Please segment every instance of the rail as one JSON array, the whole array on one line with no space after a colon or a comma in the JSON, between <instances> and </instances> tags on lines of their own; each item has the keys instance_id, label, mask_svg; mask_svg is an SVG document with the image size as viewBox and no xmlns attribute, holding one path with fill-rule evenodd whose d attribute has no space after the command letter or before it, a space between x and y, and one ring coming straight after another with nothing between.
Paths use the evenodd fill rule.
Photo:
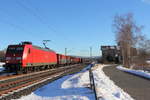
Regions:
<instances>
[{"instance_id":1,"label":"rail","mask_svg":"<svg viewBox=\"0 0 150 100\"><path fill-rule=\"evenodd\" d=\"M0 99L2 99L5 95L17 90L19 90L21 88L26 87L30 85L34 84L47 79L52 78L56 76L59 76L64 74L65 73L73 72L73 71L79 67L76 67L80 65L71 65L70 67L68 66L56 69L44 71L32 74L20 76L15 76L17 77L10 78L3 80L0 81Z\"/></svg>"}]
</instances>

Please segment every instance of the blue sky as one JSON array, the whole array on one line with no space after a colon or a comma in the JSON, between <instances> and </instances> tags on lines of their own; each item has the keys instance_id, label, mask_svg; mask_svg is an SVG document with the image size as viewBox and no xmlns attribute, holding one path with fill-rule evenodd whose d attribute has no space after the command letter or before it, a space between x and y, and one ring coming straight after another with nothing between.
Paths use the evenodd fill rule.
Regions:
<instances>
[{"instance_id":1,"label":"blue sky","mask_svg":"<svg viewBox=\"0 0 150 100\"><path fill-rule=\"evenodd\" d=\"M42 40L52 40L47 45L52 49L59 53L64 53L66 47L69 55L74 55L89 56L89 48L92 46L93 56L97 56L100 55L100 45L115 45L115 36L112 29L113 17L117 14L124 14L130 12L134 14L135 21L139 25L144 25L143 33L150 37L150 0L0 0L0 32L1 36L0 43L0 49L4 49L10 44L14 44L18 43L22 41L32 41L36 45L42 46Z\"/></svg>"}]
</instances>

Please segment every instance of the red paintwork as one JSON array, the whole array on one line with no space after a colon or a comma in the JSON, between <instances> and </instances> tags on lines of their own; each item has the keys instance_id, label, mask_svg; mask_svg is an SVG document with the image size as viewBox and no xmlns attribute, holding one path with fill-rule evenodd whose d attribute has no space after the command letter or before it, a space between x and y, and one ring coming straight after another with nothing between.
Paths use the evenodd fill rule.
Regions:
<instances>
[{"instance_id":1,"label":"red paintwork","mask_svg":"<svg viewBox=\"0 0 150 100\"><path fill-rule=\"evenodd\" d=\"M58 64L69 64L80 63L81 62L81 58L70 56L66 56L61 54L57 54L57 58Z\"/></svg>"},{"instance_id":2,"label":"red paintwork","mask_svg":"<svg viewBox=\"0 0 150 100\"><path fill-rule=\"evenodd\" d=\"M53 65L53 63L57 64L57 57L55 52L53 51L48 51L36 48L34 46L30 45L26 45L25 50L24 48L23 62L23 66L26 66L28 62L29 63L52 63Z\"/></svg>"},{"instance_id":3,"label":"red paintwork","mask_svg":"<svg viewBox=\"0 0 150 100\"><path fill-rule=\"evenodd\" d=\"M6 58L9 57L13 58L14 57L14 59L7 60L6 63L15 64L22 62L20 63L22 63L22 67L26 67L28 63L32 64L39 63L53 63L57 64L57 57L55 52L53 51L48 51L37 48L36 48L30 44L25 44L27 45L13 45L8 47L8 48L11 47L20 47L20 46L24 47L23 53L21 54L15 54L15 56L14 55L14 53L6 53ZM16 60L15 57L23 57L22 58L21 60Z\"/></svg>"},{"instance_id":4,"label":"red paintwork","mask_svg":"<svg viewBox=\"0 0 150 100\"><path fill-rule=\"evenodd\" d=\"M66 59L67 57L66 56L61 54L57 54L57 63L60 64L66 64L67 60Z\"/></svg>"}]
</instances>

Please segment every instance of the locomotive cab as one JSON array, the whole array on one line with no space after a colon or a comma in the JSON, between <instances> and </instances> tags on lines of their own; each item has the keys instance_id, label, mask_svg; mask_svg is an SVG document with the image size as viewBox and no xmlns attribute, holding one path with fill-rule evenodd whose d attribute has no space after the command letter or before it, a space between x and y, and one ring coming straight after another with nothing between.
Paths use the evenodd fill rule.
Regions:
<instances>
[{"instance_id":1,"label":"locomotive cab","mask_svg":"<svg viewBox=\"0 0 150 100\"><path fill-rule=\"evenodd\" d=\"M6 64L5 65L6 69L10 71L14 71L19 69L22 64L24 48L24 45L9 45L6 52L5 61Z\"/></svg>"},{"instance_id":2,"label":"locomotive cab","mask_svg":"<svg viewBox=\"0 0 150 100\"><path fill-rule=\"evenodd\" d=\"M20 63L22 59L23 49L24 51L24 46L19 46L21 47L15 46L9 46L6 52L6 63L10 63L15 64L16 63Z\"/></svg>"}]
</instances>

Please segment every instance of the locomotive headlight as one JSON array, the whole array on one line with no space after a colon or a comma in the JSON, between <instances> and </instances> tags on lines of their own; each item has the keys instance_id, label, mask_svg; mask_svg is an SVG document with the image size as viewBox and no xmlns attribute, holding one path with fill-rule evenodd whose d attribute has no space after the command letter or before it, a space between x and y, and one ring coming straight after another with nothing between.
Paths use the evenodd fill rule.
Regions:
<instances>
[{"instance_id":1,"label":"locomotive headlight","mask_svg":"<svg viewBox=\"0 0 150 100\"><path fill-rule=\"evenodd\" d=\"M11 60L11 57L6 57L6 60Z\"/></svg>"},{"instance_id":2,"label":"locomotive headlight","mask_svg":"<svg viewBox=\"0 0 150 100\"><path fill-rule=\"evenodd\" d=\"M16 60L21 60L23 58L21 57L16 57Z\"/></svg>"},{"instance_id":3,"label":"locomotive headlight","mask_svg":"<svg viewBox=\"0 0 150 100\"><path fill-rule=\"evenodd\" d=\"M6 63L9 63L9 61L6 61Z\"/></svg>"}]
</instances>

